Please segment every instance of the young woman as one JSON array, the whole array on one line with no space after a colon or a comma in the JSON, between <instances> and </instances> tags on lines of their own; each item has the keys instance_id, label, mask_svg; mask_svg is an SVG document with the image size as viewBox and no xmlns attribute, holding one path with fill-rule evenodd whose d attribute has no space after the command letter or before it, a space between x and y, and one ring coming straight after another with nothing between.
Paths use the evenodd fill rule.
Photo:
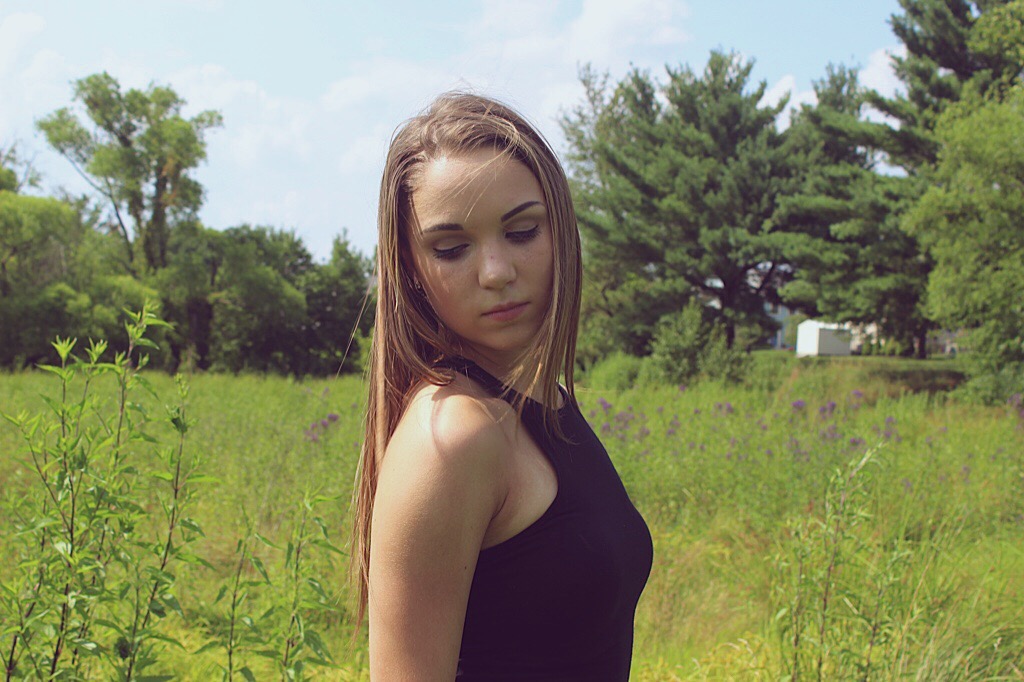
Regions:
<instances>
[{"instance_id":1,"label":"young woman","mask_svg":"<svg viewBox=\"0 0 1024 682\"><path fill-rule=\"evenodd\" d=\"M604 449L576 407L573 370L580 297L581 255L579 236L566 176L544 139L515 112L496 102L474 95L449 93L402 127L393 139L384 170L379 208L378 301L369 376L368 414L357 489L354 549L360 598L360 620L368 612L371 677L375 680L628 680L635 608L651 568L652 546L647 526L631 503Z\"/></svg>"}]
</instances>

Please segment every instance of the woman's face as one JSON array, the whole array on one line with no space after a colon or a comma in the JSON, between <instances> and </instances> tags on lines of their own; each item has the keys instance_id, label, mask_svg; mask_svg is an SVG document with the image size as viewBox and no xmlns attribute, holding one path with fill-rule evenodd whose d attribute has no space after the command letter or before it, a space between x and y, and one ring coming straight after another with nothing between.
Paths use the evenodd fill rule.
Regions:
<instances>
[{"instance_id":1,"label":"woman's face","mask_svg":"<svg viewBox=\"0 0 1024 682\"><path fill-rule=\"evenodd\" d=\"M409 240L412 261L426 297L441 322L462 341L467 356L503 371L510 369L517 353L525 348L539 331L551 299L553 259L551 226L539 181L524 164L488 148L440 158L426 163L411 198L415 220L411 222Z\"/></svg>"}]
</instances>

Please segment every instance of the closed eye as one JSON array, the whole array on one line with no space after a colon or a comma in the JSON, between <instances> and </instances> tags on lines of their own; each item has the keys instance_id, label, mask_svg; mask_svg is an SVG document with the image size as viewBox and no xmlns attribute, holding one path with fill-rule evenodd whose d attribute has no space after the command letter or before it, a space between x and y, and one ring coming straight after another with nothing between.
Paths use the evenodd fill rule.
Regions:
<instances>
[{"instance_id":1,"label":"closed eye","mask_svg":"<svg viewBox=\"0 0 1024 682\"><path fill-rule=\"evenodd\" d=\"M458 258L467 245L463 244L457 246L445 249L434 249L434 257L440 260L454 260Z\"/></svg>"},{"instance_id":2,"label":"closed eye","mask_svg":"<svg viewBox=\"0 0 1024 682\"><path fill-rule=\"evenodd\" d=\"M525 243L530 241L537 237L540 229L540 225L536 225L531 228L524 230L509 231L505 233L505 238L514 243ZM433 253L434 257L440 260L455 260L459 258L463 251L467 248L468 244L461 244L456 246L448 248L434 248Z\"/></svg>"},{"instance_id":3,"label":"closed eye","mask_svg":"<svg viewBox=\"0 0 1024 682\"><path fill-rule=\"evenodd\" d=\"M513 242L520 243L528 242L533 239L538 235L540 226L536 225L528 230L512 231L506 233L506 238Z\"/></svg>"}]
</instances>

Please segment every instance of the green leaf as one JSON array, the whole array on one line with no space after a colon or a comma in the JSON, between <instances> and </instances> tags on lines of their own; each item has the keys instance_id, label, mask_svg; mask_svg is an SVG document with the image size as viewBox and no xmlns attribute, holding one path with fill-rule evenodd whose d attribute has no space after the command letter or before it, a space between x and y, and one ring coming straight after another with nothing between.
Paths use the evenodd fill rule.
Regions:
<instances>
[{"instance_id":1,"label":"green leaf","mask_svg":"<svg viewBox=\"0 0 1024 682\"><path fill-rule=\"evenodd\" d=\"M253 537L263 544L274 549L280 550L282 548L278 545L273 543L258 532L254 532Z\"/></svg>"},{"instance_id":2,"label":"green leaf","mask_svg":"<svg viewBox=\"0 0 1024 682\"><path fill-rule=\"evenodd\" d=\"M191 518L186 517L181 519L181 524L183 527L193 531L200 535L205 537L205 533L199 525L195 520Z\"/></svg>"},{"instance_id":3,"label":"green leaf","mask_svg":"<svg viewBox=\"0 0 1024 682\"><path fill-rule=\"evenodd\" d=\"M326 540L320 539L315 539L310 542L316 546L327 550L342 556L349 556L346 552L342 550Z\"/></svg>"},{"instance_id":4,"label":"green leaf","mask_svg":"<svg viewBox=\"0 0 1024 682\"><path fill-rule=\"evenodd\" d=\"M160 600L168 607L180 616L185 617L179 603L175 596L169 593L165 593L160 596Z\"/></svg>"},{"instance_id":5,"label":"green leaf","mask_svg":"<svg viewBox=\"0 0 1024 682\"><path fill-rule=\"evenodd\" d=\"M220 648L224 646L221 642L215 640L210 642L209 642L196 651L192 652L192 655L196 655L204 653L213 649Z\"/></svg>"},{"instance_id":6,"label":"green leaf","mask_svg":"<svg viewBox=\"0 0 1024 682\"><path fill-rule=\"evenodd\" d=\"M253 567L258 571L263 578L266 584L271 584L268 574L262 561L259 557L255 556L250 556L250 562Z\"/></svg>"},{"instance_id":7,"label":"green leaf","mask_svg":"<svg viewBox=\"0 0 1024 682\"><path fill-rule=\"evenodd\" d=\"M321 658L327 660L332 660L332 656L325 646L318 634L315 632L307 629L304 633L304 642L309 645L310 649Z\"/></svg>"}]
</instances>

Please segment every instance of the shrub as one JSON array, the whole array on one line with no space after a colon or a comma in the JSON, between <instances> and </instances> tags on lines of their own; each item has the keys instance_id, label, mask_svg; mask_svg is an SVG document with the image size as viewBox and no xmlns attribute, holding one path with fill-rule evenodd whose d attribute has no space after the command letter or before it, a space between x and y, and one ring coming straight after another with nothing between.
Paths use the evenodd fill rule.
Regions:
<instances>
[{"instance_id":1,"label":"shrub","mask_svg":"<svg viewBox=\"0 0 1024 682\"><path fill-rule=\"evenodd\" d=\"M735 344L732 349L727 347L724 330L721 325L707 320L704 306L696 301L691 301L681 311L664 316L659 320L652 343L652 351L643 375L648 382L659 381L672 384L688 383L701 374L711 379L735 383L742 379L749 366L749 356Z\"/></svg>"},{"instance_id":2,"label":"shrub","mask_svg":"<svg viewBox=\"0 0 1024 682\"><path fill-rule=\"evenodd\" d=\"M620 391L629 389L636 384L644 363L643 359L618 351L609 355L592 366L584 375L583 382L591 389Z\"/></svg>"}]
</instances>

